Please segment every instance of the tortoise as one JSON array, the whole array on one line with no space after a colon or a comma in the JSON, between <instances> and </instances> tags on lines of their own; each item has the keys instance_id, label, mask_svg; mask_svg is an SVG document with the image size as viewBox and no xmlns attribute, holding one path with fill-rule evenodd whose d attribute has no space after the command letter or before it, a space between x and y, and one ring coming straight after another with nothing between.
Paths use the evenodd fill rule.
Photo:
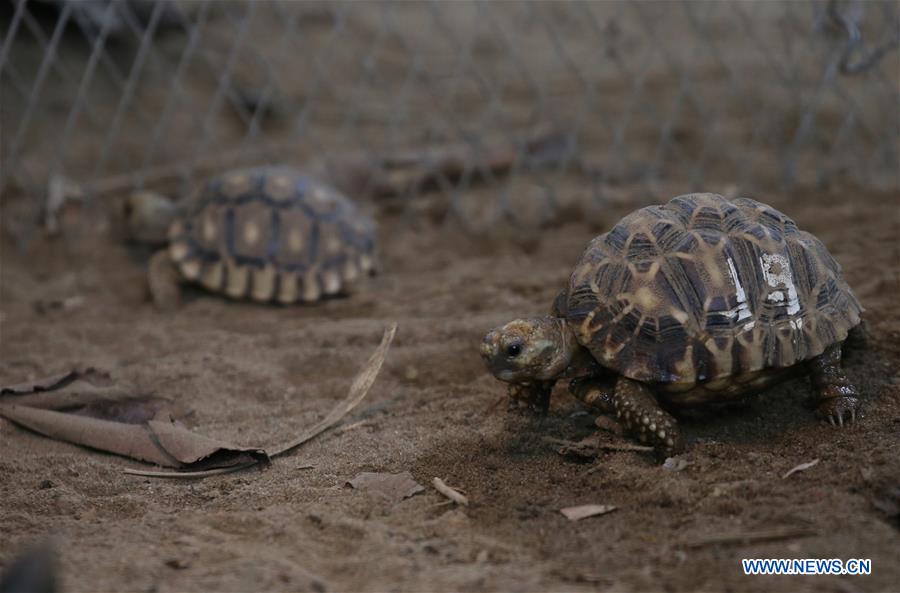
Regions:
<instances>
[{"instance_id":1,"label":"tortoise","mask_svg":"<svg viewBox=\"0 0 900 593\"><path fill-rule=\"evenodd\" d=\"M568 378L570 392L593 409L616 415L627 430L664 457L684 449L678 425L670 411L679 408L728 402L759 391L797 373L808 373L818 399L817 414L838 426L855 420L859 404L858 392L841 368L842 344L851 332L860 337L862 307L841 274L841 268L821 241L774 208L748 198L726 199L710 192L677 196L664 205L641 208L622 219L608 232L593 239L574 268L567 285L556 297L549 316L514 320L485 334L480 353L492 375L509 384L511 404L527 403L546 412L554 382Z\"/></svg>"},{"instance_id":2,"label":"tortoise","mask_svg":"<svg viewBox=\"0 0 900 593\"><path fill-rule=\"evenodd\" d=\"M329 186L292 168L276 166L232 170L209 180L185 205L179 208L162 196L148 192L136 192L127 201L125 208L126 223L132 238L149 243L168 242L168 246L151 257L148 274L151 297L161 309L170 309L179 303L181 282L196 282L211 291L232 298L286 304L317 301L324 296L350 292L361 279L375 270L375 223L348 198Z\"/></svg>"}]
</instances>

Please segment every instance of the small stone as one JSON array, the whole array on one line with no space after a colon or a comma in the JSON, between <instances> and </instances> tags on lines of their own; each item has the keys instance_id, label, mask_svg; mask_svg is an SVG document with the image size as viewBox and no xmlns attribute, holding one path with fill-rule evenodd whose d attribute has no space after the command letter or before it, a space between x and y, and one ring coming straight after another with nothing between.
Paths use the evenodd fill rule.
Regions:
<instances>
[{"instance_id":1,"label":"small stone","mask_svg":"<svg viewBox=\"0 0 900 593\"><path fill-rule=\"evenodd\" d=\"M41 481L38 487L40 490L53 488L55 487L55 483L48 479L44 479L46 480Z\"/></svg>"},{"instance_id":2,"label":"small stone","mask_svg":"<svg viewBox=\"0 0 900 593\"><path fill-rule=\"evenodd\" d=\"M665 460L662 467L667 470L674 472L678 472L682 470L688 466L688 462L682 458L676 457L670 457Z\"/></svg>"}]
</instances>

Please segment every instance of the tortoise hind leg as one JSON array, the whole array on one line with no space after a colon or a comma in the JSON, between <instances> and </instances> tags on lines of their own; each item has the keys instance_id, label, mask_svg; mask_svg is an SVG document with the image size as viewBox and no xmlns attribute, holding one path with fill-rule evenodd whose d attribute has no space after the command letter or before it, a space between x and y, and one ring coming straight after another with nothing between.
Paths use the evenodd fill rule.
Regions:
<instances>
[{"instance_id":1,"label":"tortoise hind leg","mask_svg":"<svg viewBox=\"0 0 900 593\"><path fill-rule=\"evenodd\" d=\"M181 300L181 277L171 260L167 251L163 250L154 254L150 259L148 273L148 283L152 299L158 310L169 311L179 307Z\"/></svg>"},{"instance_id":2,"label":"tortoise hind leg","mask_svg":"<svg viewBox=\"0 0 900 593\"><path fill-rule=\"evenodd\" d=\"M870 340L870 334L866 320L861 320L861 322L849 330L846 340L843 342L842 349L847 348L854 350L864 350L868 349Z\"/></svg>"},{"instance_id":3,"label":"tortoise hind leg","mask_svg":"<svg viewBox=\"0 0 900 593\"><path fill-rule=\"evenodd\" d=\"M605 413L614 413L625 428L642 442L653 446L658 456L668 457L682 450L683 446L677 420L661 408L652 392L645 384L623 377L618 377L613 388L608 380L590 379L578 379L570 382L570 392L588 405Z\"/></svg>"},{"instance_id":4,"label":"tortoise hind leg","mask_svg":"<svg viewBox=\"0 0 900 593\"><path fill-rule=\"evenodd\" d=\"M821 355L809 361L812 385L820 401L816 411L819 416L827 420L833 425L843 426L845 420L850 423L854 422L859 406L858 391L846 376L841 367L841 344L834 344Z\"/></svg>"}]
</instances>

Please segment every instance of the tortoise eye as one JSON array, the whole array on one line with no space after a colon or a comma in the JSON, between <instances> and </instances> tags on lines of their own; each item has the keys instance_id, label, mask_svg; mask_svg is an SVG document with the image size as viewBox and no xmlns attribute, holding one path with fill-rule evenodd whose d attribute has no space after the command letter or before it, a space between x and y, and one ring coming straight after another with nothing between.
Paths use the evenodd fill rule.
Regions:
<instances>
[{"instance_id":1,"label":"tortoise eye","mask_svg":"<svg viewBox=\"0 0 900 593\"><path fill-rule=\"evenodd\" d=\"M522 349L521 344L516 343L509 345L506 349L507 355L510 357L515 357L520 354Z\"/></svg>"}]
</instances>

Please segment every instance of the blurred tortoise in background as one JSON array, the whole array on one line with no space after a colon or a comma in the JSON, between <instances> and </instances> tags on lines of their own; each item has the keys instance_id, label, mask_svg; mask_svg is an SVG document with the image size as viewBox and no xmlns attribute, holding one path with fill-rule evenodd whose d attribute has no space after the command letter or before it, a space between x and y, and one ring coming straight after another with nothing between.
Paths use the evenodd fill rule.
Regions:
<instances>
[{"instance_id":1,"label":"blurred tortoise in background","mask_svg":"<svg viewBox=\"0 0 900 593\"><path fill-rule=\"evenodd\" d=\"M181 282L197 283L209 290L233 298L286 304L317 301L323 296L350 292L356 283L374 270L375 224L346 197L337 191L288 167L260 167L232 171L211 179L195 196L180 207L159 195L149 192L136 192L126 202L125 215L129 233L135 240L150 243L168 243L168 248L153 255L149 268L149 287L154 302L164 310L179 304Z\"/></svg>"},{"instance_id":2,"label":"blurred tortoise in background","mask_svg":"<svg viewBox=\"0 0 900 593\"><path fill-rule=\"evenodd\" d=\"M667 205L642 208L623 218L612 230L592 240L575 267L567 287L559 294L548 317L515 320L486 334L480 350L488 369L499 379L510 383L510 396L546 410L553 385L558 379L570 379L569 391L587 404L605 413L615 413L628 430L663 456L680 451L682 444L676 420L659 403L669 408L728 401L760 390L799 372L809 372L818 401L817 413L835 425L854 420L858 409L858 393L841 369L841 344L860 323L861 306L841 275L840 266L816 237L799 229L790 218L766 205L744 197L730 201L714 194L693 194L673 198Z\"/></svg>"}]
</instances>

